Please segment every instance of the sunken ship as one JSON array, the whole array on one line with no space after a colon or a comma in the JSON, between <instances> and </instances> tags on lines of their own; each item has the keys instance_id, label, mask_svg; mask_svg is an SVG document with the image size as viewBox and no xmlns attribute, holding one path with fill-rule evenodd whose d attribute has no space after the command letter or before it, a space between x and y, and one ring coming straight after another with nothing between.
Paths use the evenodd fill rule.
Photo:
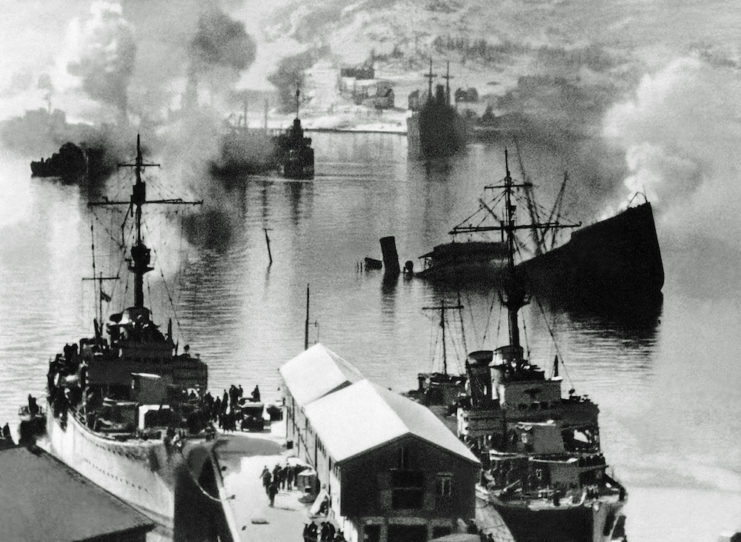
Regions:
<instances>
[{"instance_id":1,"label":"sunken ship","mask_svg":"<svg viewBox=\"0 0 741 542\"><path fill-rule=\"evenodd\" d=\"M523 190L516 197L516 205L527 210L532 224L517 228L528 232L535 248L530 257L523 257L519 239L517 247L522 259L515 267L516 272L532 292L556 303L575 304L586 307L617 308L638 304L642 307L655 307L661 304L664 272L660 248L651 204L645 197L643 202L634 205L635 195L625 209L613 216L586 226L561 222L564 189L568 178L565 174L557 199L545 220L541 219L532 191L533 185L528 181L522 182ZM450 230L451 242L439 245L421 257L424 267L414 274L421 278L455 284L500 281L506 268L505 239L481 237L500 232L500 218L492 208L504 197L500 191L489 201L481 201L477 210ZM570 239L561 245L557 244L556 232L564 228L573 228Z\"/></svg>"}]
</instances>

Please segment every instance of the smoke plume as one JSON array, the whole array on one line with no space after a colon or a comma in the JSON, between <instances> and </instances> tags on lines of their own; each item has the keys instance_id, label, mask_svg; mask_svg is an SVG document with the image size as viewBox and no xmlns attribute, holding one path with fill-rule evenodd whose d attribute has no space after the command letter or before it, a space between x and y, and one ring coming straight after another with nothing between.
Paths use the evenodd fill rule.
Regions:
<instances>
[{"instance_id":1,"label":"smoke plume","mask_svg":"<svg viewBox=\"0 0 741 542\"><path fill-rule=\"evenodd\" d=\"M643 191L677 231L689 229L713 237L730 233L741 234L741 224L733 207L741 198L741 187L737 181L739 173L734 157L741 145L741 106L735 98L741 93L741 81L735 68L731 66L714 66L695 56L676 59L655 73L644 76L632 98L614 106L605 117L604 134L623 148L629 173L624 182L629 191Z\"/></svg>"},{"instance_id":2,"label":"smoke plume","mask_svg":"<svg viewBox=\"0 0 741 542\"><path fill-rule=\"evenodd\" d=\"M91 16L82 29L82 47L79 53L79 58L68 65L69 72L81 78L83 88L91 98L116 107L121 118L125 119L127 111L127 90L135 66L136 54L136 45L132 28L123 18L120 5L103 2L95 2L91 8Z\"/></svg>"}]
</instances>

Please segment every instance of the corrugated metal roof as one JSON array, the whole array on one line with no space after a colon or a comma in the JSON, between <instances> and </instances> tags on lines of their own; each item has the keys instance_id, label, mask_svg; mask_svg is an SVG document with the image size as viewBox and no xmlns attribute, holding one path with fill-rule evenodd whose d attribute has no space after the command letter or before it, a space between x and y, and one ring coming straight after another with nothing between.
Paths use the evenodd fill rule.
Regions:
<instances>
[{"instance_id":1,"label":"corrugated metal roof","mask_svg":"<svg viewBox=\"0 0 741 542\"><path fill-rule=\"evenodd\" d=\"M0 451L0 534L1 540L23 540L28 542L77 541L133 530L149 531L154 525L150 520L122 501L91 482L63 463L41 449L33 453L22 446Z\"/></svg>"},{"instance_id":2,"label":"corrugated metal roof","mask_svg":"<svg viewBox=\"0 0 741 542\"><path fill-rule=\"evenodd\" d=\"M292 396L299 406L303 406L329 393L363 379L363 375L351 364L322 344L315 344L280 367L279 371Z\"/></svg>"},{"instance_id":3,"label":"corrugated metal roof","mask_svg":"<svg viewBox=\"0 0 741 542\"><path fill-rule=\"evenodd\" d=\"M471 462L479 463L474 455L429 409L409 399L366 380L362 380L322 398L306 406L305 414L331 457L338 462L346 460L403 436L412 435L445 449Z\"/></svg>"}]
</instances>

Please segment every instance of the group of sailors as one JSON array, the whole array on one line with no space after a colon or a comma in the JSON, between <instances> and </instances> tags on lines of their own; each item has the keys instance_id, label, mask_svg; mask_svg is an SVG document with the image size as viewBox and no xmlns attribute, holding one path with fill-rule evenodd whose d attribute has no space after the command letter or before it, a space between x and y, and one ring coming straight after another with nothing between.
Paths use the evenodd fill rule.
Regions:
<instances>
[{"instance_id":1,"label":"group of sailors","mask_svg":"<svg viewBox=\"0 0 741 542\"><path fill-rule=\"evenodd\" d=\"M208 391L202 396L202 405L208 415L209 421L218 423L219 428L225 431L235 431L240 428L237 423L241 421L237 412L239 408L244 402L244 391L241 384L237 386L231 385L228 391L225 388L221 397L217 396L215 397ZM248 399L253 402L260 402L260 393L259 386L256 385Z\"/></svg>"},{"instance_id":2,"label":"group of sailors","mask_svg":"<svg viewBox=\"0 0 741 542\"><path fill-rule=\"evenodd\" d=\"M7 421L2 428L2 432L1 435L4 442L6 444L14 445L14 443L9 425Z\"/></svg>"},{"instance_id":3,"label":"group of sailors","mask_svg":"<svg viewBox=\"0 0 741 542\"><path fill-rule=\"evenodd\" d=\"M265 464L260 476L263 486L269 499L270 506L273 506L275 497L279 489L290 490L297 488L298 474L307 467L300 465L293 465L276 463L271 472Z\"/></svg>"},{"instance_id":4,"label":"group of sailors","mask_svg":"<svg viewBox=\"0 0 741 542\"><path fill-rule=\"evenodd\" d=\"M312 521L304 525L303 532L303 538L304 542L347 542L341 530L337 530L333 523L329 521L322 521L318 526L316 522Z\"/></svg>"}]
</instances>

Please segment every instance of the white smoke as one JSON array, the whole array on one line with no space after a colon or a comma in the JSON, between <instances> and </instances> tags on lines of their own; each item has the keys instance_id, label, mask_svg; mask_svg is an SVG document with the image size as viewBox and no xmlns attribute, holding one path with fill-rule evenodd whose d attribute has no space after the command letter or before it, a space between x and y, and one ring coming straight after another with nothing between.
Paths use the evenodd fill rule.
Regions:
<instances>
[{"instance_id":1,"label":"white smoke","mask_svg":"<svg viewBox=\"0 0 741 542\"><path fill-rule=\"evenodd\" d=\"M624 183L631 192L644 192L676 233L692 231L711 237L724 237L729 233L741 234L741 223L736 216L735 203L741 201L741 187L736 156L741 146L741 103L737 98L741 93L741 77L734 66L714 66L696 57L677 58L655 73L644 76L632 98L611 108L605 117L604 135L623 148L629 173Z\"/></svg>"}]
</instances>

